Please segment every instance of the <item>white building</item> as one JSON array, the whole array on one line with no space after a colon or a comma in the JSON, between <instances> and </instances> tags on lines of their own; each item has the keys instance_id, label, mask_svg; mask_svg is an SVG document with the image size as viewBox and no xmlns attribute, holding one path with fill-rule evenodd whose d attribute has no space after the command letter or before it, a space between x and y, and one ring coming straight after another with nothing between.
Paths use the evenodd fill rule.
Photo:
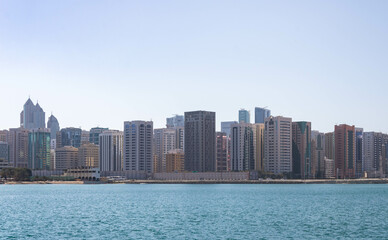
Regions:
<instances>
[{"instance_id":1,"label":"white building","mask_svg":"<svg viewBox=\"0 0 388 240\"><path fill-rule=\"evenodd\" d=\"M292 119L280 116L276 117L271 116L265 119L264 142L265 140L264 149L264 168L266 172L271 172L275 174L287 173L292 172Z\"/></svg>"},{"instance_id":2,"label":"white building","mask_svg":"<svg viewBox=\"0 0 388 240\"><path fill-rule=\"evenodd\" d=\"M101 171L123 171L123 132L115 130L107 130L100 134L99 137L100 148L99 149L99 165Z\"/></svg>"},{"instance_id":3,"label":"white building","mask_svg":"<svg viewBox=\"0 0 388 240\"><path fill-rule=\"evenodd\" d=\"M124 163L123 167L126 171L130 170L135 171L144 171L149 173L153 172L153 121L131 121L133 122L126 121L124 124Z\"/></svg>"}]
</instances>

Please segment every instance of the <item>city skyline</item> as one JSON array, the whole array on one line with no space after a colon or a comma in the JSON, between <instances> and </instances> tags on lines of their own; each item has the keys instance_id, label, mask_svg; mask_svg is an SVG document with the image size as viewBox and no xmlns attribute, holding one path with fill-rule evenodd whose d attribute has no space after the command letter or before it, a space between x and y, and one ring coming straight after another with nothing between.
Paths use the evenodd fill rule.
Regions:
<instances>
[{"instance_id":1,"label":"city skyline","mask_svg":"<svg viewBox=\"0 0 388 240\"><path fill-rule=\"evenodd\" d=\"M152 120L157 128L164 127L165 118L188 111L203 110L217 112L216 125L220 129L220 121L238 121L237 111L242 108L250 110L253 118L254 108L269 106L274 116L290 116L296 121L312 121L312 129L327 132L334 130L333 126L344 123L362 127L367 131L388 132L388 113L385 109L385 97L388 49L385 44L388 39L387 29L388 17L385 13L388 3L384 1L377 1L372 4L362 1L347 2L329 1L266 2L256 1L243 1L236 6L232 1L193 2L187 5L178 1L158 2L123 2L119 3L85 1L79 2L33 1L2 1L0 5L0 52L0 82L3 90L0 98L2 113L0 128L17 127L21 107L29 95L34 102L38 101L48 116L52 111L63 127L80 127L87 129L98 126L122 130L122 121L129 119Z\"/></svg>"}]
</instances>

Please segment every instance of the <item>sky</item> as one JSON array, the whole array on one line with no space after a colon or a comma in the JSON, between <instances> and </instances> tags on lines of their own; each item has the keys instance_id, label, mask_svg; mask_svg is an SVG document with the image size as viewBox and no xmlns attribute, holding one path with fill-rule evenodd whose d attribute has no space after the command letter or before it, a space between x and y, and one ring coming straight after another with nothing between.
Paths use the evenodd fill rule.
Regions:
<instances>
[{"instance_id":1,"label":"sky","mask_svg":"<svg viewBox=\"0 0 388 240\"><path fill-rule=\"evenodd\" d=\"M251 111L251 121L254 121L254 107L268 107L274 116L292 117L293 121L311 121L313 129L325 132L333 131L334 125L344 123L361 127L366 131L380 131L388 133L388 111L387 107L388 71L388 1L345 0L339 1L279 1L242 0L236 1L221 0L171 1L112 1L86 0L80 1L0 0L0 130L19 126L20 113L29 95L34 103L38 101L48 117L52 112L58 119L61 127L81 127L86 130L97 126L123 130L123 121L140 120L153 120L155 128L165 127L165 118L188 111L203 110L216 112L217 130L221 121L238 120L238 110L244 108Z\"/></svg>"}]
</instances>

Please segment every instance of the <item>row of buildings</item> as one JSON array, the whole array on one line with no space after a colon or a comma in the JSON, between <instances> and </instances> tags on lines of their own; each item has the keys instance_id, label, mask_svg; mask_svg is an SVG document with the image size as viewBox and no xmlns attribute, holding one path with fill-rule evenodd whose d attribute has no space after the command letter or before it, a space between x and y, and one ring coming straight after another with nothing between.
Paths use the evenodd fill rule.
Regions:
<instances>
[{"instance_id":1,"label":"row of buildings","mask_svg":"<svg viewBox=\"0 0 388 240\"><path fill-rule=\"evenodd\" d=\"M365 132L360 128L344 124L336 126L333 132L325 133L312 130L311 121L293 121L289 117L272 116L270 110L265 108L255 108L255 123L251 123L249 110L241 109L238 114L239 121L221 122L221 132L216 132L216 113L207 111L195 111L167 118L166 127L154 129L152 121L124 121L123 131L97 127L86 131L79 128L60 128L58 121L52 114L45 125L45 114L39 104L34 105L29 98L22 110L20 120L20 127L0 131L0 167L25 167L33 169L58 170L81 168L97 168L102 172L133 172L156 173L181 172L231 172L254 171L264 174L273 174L291 178L339 178L384 177L388 174L388 135L383 133Z\"/></svg>"}]
</instances>

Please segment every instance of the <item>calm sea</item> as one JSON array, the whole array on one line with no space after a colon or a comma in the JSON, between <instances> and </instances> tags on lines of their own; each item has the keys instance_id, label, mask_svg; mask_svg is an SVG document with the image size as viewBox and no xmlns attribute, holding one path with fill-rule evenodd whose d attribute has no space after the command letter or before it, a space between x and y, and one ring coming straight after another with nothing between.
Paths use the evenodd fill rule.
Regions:
<instances>
[{"instance_id":1,"label":"calm sea","mask_svg":"<svg viewBox=\"0 0 388 240\"><path fill-rule=\"evenodd\" d=\"M229 185L160 185L143 184L139 185L0 185L0 239L276 239L283 238L306 239L388 239L388 185Z\"/></svg>"}]
</instances>

